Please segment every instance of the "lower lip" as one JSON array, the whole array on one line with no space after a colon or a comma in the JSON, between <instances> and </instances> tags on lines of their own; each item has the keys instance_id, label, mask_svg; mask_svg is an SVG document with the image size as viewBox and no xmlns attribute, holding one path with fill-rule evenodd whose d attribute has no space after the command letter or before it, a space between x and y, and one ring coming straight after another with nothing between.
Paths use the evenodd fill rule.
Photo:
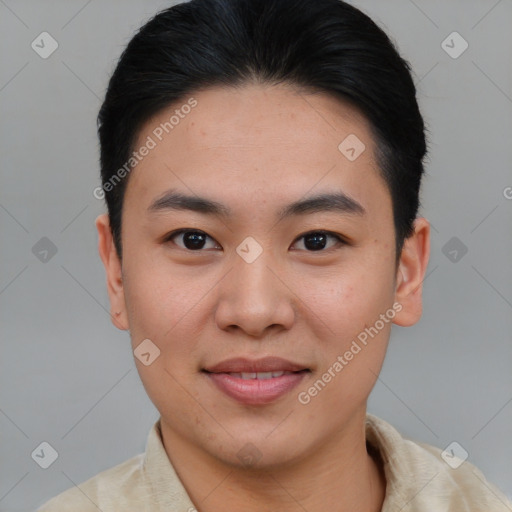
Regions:
<instances>
[{"instance_id":1,"label":"lower lip","mask_svg":"<svg viewBox=\"0 0 512 512\"><path fill-rule=\"evenodd\" d=\"M271 403L292 390L303 380L308 371L302 371L283 375L279 377L261 380L257 379L244 379L232 376L226 373L212 373L204 372L207 377L225 394L243 404L250 405L258 405Z\"/></svg>"}]
</instances>

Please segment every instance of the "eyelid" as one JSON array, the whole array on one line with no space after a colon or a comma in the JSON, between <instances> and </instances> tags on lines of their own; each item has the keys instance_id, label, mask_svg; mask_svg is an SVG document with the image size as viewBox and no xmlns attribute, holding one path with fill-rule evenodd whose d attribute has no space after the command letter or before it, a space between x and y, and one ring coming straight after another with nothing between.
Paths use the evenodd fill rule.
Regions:
<instances>
[{"instance_id":1,"label":"eyelid","mask_svg":"<svg viewBox=\"0 0 512 512\"><path fill-rule=\"evenodd\" d=\"M347 243L348 245L348 240L342 235L335 232L323 229L313 229L299 235L296 239L297 240L298 240L309 235L321 233L320 234L328 235L338 239L340 242Z\"/></svg>"}]
</instances>

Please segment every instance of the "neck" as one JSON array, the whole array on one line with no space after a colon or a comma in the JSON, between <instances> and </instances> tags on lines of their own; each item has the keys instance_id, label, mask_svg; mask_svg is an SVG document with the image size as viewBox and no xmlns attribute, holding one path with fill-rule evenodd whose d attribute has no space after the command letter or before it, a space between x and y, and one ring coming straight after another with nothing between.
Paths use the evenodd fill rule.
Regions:
<instances>
[{"instance_id":1,"label":"neck","mask_svg":"<svg viewBox=\"0 0 512 512\"><path fill-rule=\"evenodd\" d=\"M193 445L170 429L162 422L162 434L166 451L180 479L199 512L212 512L220 510L243 510L247 512L261 512L263 503L268 510L322 512L326 510L358 512L380 512L384 500L386 483L382 468L367 452L363 416L362 424L360 417L352 429L348 428L334 436L321 447L316 446L300 459L288 463L253 469L228 465Z\"/></svg>"}]
</instances>

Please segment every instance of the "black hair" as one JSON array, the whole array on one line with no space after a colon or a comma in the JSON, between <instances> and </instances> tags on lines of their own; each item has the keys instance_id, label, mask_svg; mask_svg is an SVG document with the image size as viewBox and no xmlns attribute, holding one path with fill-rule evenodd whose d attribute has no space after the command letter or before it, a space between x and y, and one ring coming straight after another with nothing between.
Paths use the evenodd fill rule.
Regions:
<instances>
[{"instance_id":1,"label":"black hair","mask_svg":"<svg viewBox=\"0 0 512 512\"><path fill-rule=\"evenodd\" d=\"M419 205L419 192L426 146L424 122L419 110L409 64L402 58L389 38L366 14L341 0L192 0L161 11L139 29L122 54L111 78L98 117L102 187L107 204L113 238L118 255L122 257L121 230L123 199L128 179L126 170L142 125L156 113L198 91L213 86L239 86L251 81L267 84L285 83L308 90L327 93L354 104L370 123L377 147L376 155L380 171L389 189L393 206L397 260L405 239L411 236Z\"/></svg>"}]
</instances>

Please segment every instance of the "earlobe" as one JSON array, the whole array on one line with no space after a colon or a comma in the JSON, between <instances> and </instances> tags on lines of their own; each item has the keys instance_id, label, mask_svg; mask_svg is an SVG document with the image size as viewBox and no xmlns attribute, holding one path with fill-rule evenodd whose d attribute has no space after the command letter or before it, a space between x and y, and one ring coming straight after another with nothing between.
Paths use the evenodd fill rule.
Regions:
<instances>
[{"instance_id":1,"label":"earlobe","mask_svg":"<svg viewBox=\"0 0 512 512\"><path fill-rule=\"evenodd\" d=\"M430 226L428 222L425 218L416 218L414 225L414 231L412 235L404 241L397 272L395 295L395 302L402 304L402 310L394 317L394 323L403 326L409 326L413 325L420 319L422 312L422 284L424 280L430 252Z\"/></svg>"},{"instance_id":2,"label":"earlobe","mask_svg":"<svg viewBox=\"0 0 512 512\"><path fill-rule=\"evenodd\" d=\"M125 300L124 295L124 288L122 274L122 267L113 241L108 214L103 214L98 216L95 223L98 233L98 249L100 257L104 265L106 273L107 289L110 301L110 310L111 319L114 325L121 330L128 330L128 325Z\"/></svg>"}]
</instances>

